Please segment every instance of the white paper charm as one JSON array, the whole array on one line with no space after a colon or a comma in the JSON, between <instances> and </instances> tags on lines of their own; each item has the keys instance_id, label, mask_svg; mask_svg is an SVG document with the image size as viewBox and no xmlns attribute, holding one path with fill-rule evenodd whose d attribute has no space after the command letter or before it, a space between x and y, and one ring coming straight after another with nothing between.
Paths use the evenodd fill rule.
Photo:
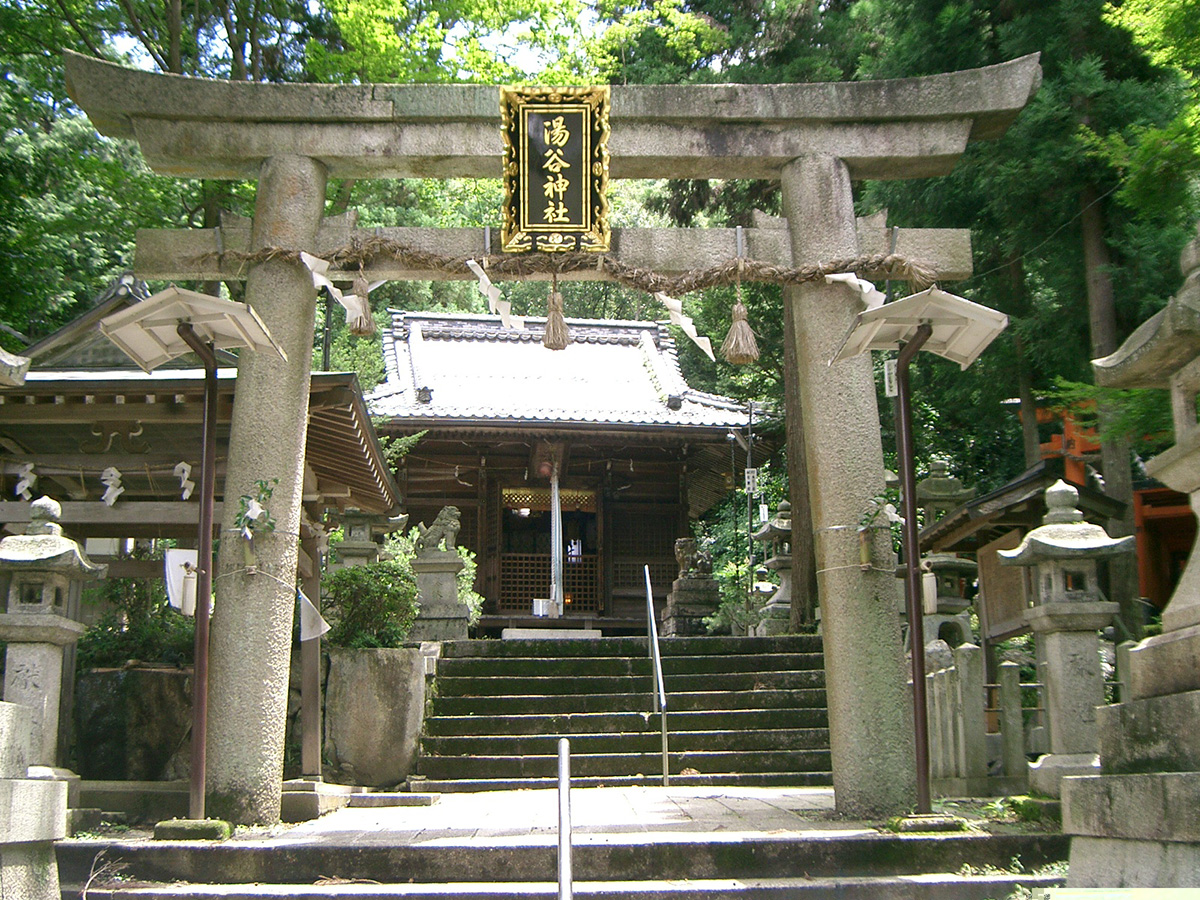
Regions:
<instances>
[{"instance_id":1,"label":"white paper charm","mask_svg":"<svg viewBox=\"0 0 1200 900\"><path fill-rule=\"evenodd\" d=\"M193 492L195 487L195 482L189 478L193 467L185 461L181 461L175 466L173 471L175 476L180 479L181 495L181 499L185 500L189 499Z\"/></svg>"},{"instance_id":2,"label":"white paper charm","mask_svg":"<svg viewBox=\"0 0 1200 900\"><path fill-rule=\"evenodd\" d=\"M297 595L300 607L300 638L302 642L318 638L330 630L331 626L325 621L315 606L301 590L297 589Z\"/></svg>"}]
</instances>

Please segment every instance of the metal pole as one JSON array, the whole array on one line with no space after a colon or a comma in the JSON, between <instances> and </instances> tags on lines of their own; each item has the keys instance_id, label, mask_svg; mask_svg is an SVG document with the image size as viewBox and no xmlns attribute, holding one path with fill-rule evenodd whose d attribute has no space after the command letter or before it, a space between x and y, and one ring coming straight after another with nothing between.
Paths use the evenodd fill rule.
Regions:
<instances>
[{"instance_id":1,"label":"metal pole","mask_svg":"<svg viewBox=\"0 0 1200 900\"><path fill-rule=\"evenodd\" d=\"M559 803L558 852L558 900L571 900L573 892L572 857L572 830L570 800L570 747L568 738L560 738L558 745L558 799Z\"/></svg>"},{"instance_id":2,"label":"metal pole","mask_svg":"<svg viewBox=\"0 0 1200 900\"><path fill-rule=\"evenodd\" d=\"M193 704L189 804L189 814L192 819L205 819L206 748L209 624L211 608L213 523L214 509L217 408L217 364L212 344L202 343L189 323L180 323L176 331L202 361L205 369L205 396L203 416L203 440L199 530L197 560L198 566L194 654Z\"/></svg>"},{"instance_id":3,"label":"metal pole","mask_svg":"<svg viewBox=\"0 0 1200 900\"><path fill-rule=\"evenodd\" d=\"M754 499L749 489L747 489L747 517L748 529L747 533L748 547L747 597L752 600L754 588L754 541L753 537L754 529ZM753 424L753 401L748 401L748 425L746 455L746 465L747 471L753 467L753 445L754 439Z\"/></svg>"},{"instance_id":4,"label":"metal pole","mask_svg":"<svg viewBox=\"0 0 1200 900\"><path fill-rule=\"evenodd\" d=\"M909 381L909 363L931 335L932 327L924 323L916 331L912 340L901 348L897 363L897 399L898 449L904 517L903 533L906 568L906 608L909 625L909 642L911 646L917 786L917 814L931 813L929 765L928 719L926 707L923 613L915 488L914 460Z\"/></svg>"}]
</instances>

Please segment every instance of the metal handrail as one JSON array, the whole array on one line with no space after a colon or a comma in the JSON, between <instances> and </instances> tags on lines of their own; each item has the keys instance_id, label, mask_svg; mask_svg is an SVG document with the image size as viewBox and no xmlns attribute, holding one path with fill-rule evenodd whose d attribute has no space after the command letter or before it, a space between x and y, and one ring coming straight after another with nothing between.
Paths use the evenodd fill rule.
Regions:
<instances>
[{"instance_id":1,"label":"metal handrail","mask_svg":"<svg viewBox=\"0 0 1200 900\"><path fill-rule=\"evenodd\" d=\"M647 613L647 627L650 657L652 661L656 683L655 699L656 711L660 713L660 726L662 742L662 783L664 787L669 786L669 768L667 714L667 702L665 686L653 600L649 568L647 564L644 568L646 591Z\"/></svg>"},{"instance_id":2,"label":"metal handrail","mask_svg":"<svg viewBox=\"0 0 1200 900\"><path fill-rule=\"evenodd\" d=\"M560 738L558 745L558 799L559 803L558 840L558 900L572 900L573 894L572 849L572 825L570 801L570 747L568 738Z\"/></svg>"}]
</instances>

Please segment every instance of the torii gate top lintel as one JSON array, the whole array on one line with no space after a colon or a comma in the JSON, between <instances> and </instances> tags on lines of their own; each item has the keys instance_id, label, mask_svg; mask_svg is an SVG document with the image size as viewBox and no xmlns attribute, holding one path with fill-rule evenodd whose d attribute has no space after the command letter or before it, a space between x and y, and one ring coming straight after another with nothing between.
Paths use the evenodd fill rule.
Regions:
<instances>
[{"instance_id":1,"label":"torii gate top lintel","mask_svg":"<svg viewBox=\"0 0 1200 900\"><path fill-rule=\"evenodd\" d=\"M339 85L236 82L145 72L65 51L68 92L104 135L137 138L150 165L160 173L186 177L255 178L264 159L282 153L320 159L332 177L499 177L502 150L497 88L477 85ZM909 79L774 85L625 85L612 87L611 175L617 178L702 177L776 177L789 160L813 153L843 158L855 178L923 177L947 173L968 140L998 138L1011 123L1041 82L1037 53L990 67Z\"/></svg>"}]
</instances>

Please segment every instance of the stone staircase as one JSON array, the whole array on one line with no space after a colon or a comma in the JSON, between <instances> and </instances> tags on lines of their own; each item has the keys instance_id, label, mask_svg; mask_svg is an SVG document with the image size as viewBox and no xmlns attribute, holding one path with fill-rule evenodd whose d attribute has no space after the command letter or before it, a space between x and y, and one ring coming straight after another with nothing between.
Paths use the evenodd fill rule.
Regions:
<instances>
[{"instance_id":1,"label":"stone staircase","mask_svg":"<svg viewBox=\"0 0 1200 900\"><path fill-rule=\"evenodd\" d=\"M648 841L646 835L604 835L590 841L579 838L574 849L574 897L612 900L1006 900L1021 886L1020 896L1042 896L1046 887L1063 885L1063 874L1037 874L1028 870L1065 861L1069 844L1063 835L941 835L845 834L825 835L700 835ZM554 839L506 843L493 838L431 839L422 843L385 843L377 832L340 836L234 840L218 843L198 841L64 841L56 846L63 900L398 900L552 900L558 896ZM1018 857L1025 872L1006 871ZM518 810L528 792L511 795Z\"/></svg>"},{"instance_id":2,"label":"stone staircase","mask_svg":"<svg viewBox=\"0 0 1200 900\"><path fill-rule=\"evenodd\" d=\"M412 788L438 792L547 787L555 783L558 738L570 738L573 785L581 787L662 783L660 719L654 712L652 671L645 637L568 640L469 641L444 643ZM759 638L699 637L665 638L661 642L667 696L670 772L672 785L814 786L831 784L821 638L812 635Z\"/></svg>"}]
</instances>

